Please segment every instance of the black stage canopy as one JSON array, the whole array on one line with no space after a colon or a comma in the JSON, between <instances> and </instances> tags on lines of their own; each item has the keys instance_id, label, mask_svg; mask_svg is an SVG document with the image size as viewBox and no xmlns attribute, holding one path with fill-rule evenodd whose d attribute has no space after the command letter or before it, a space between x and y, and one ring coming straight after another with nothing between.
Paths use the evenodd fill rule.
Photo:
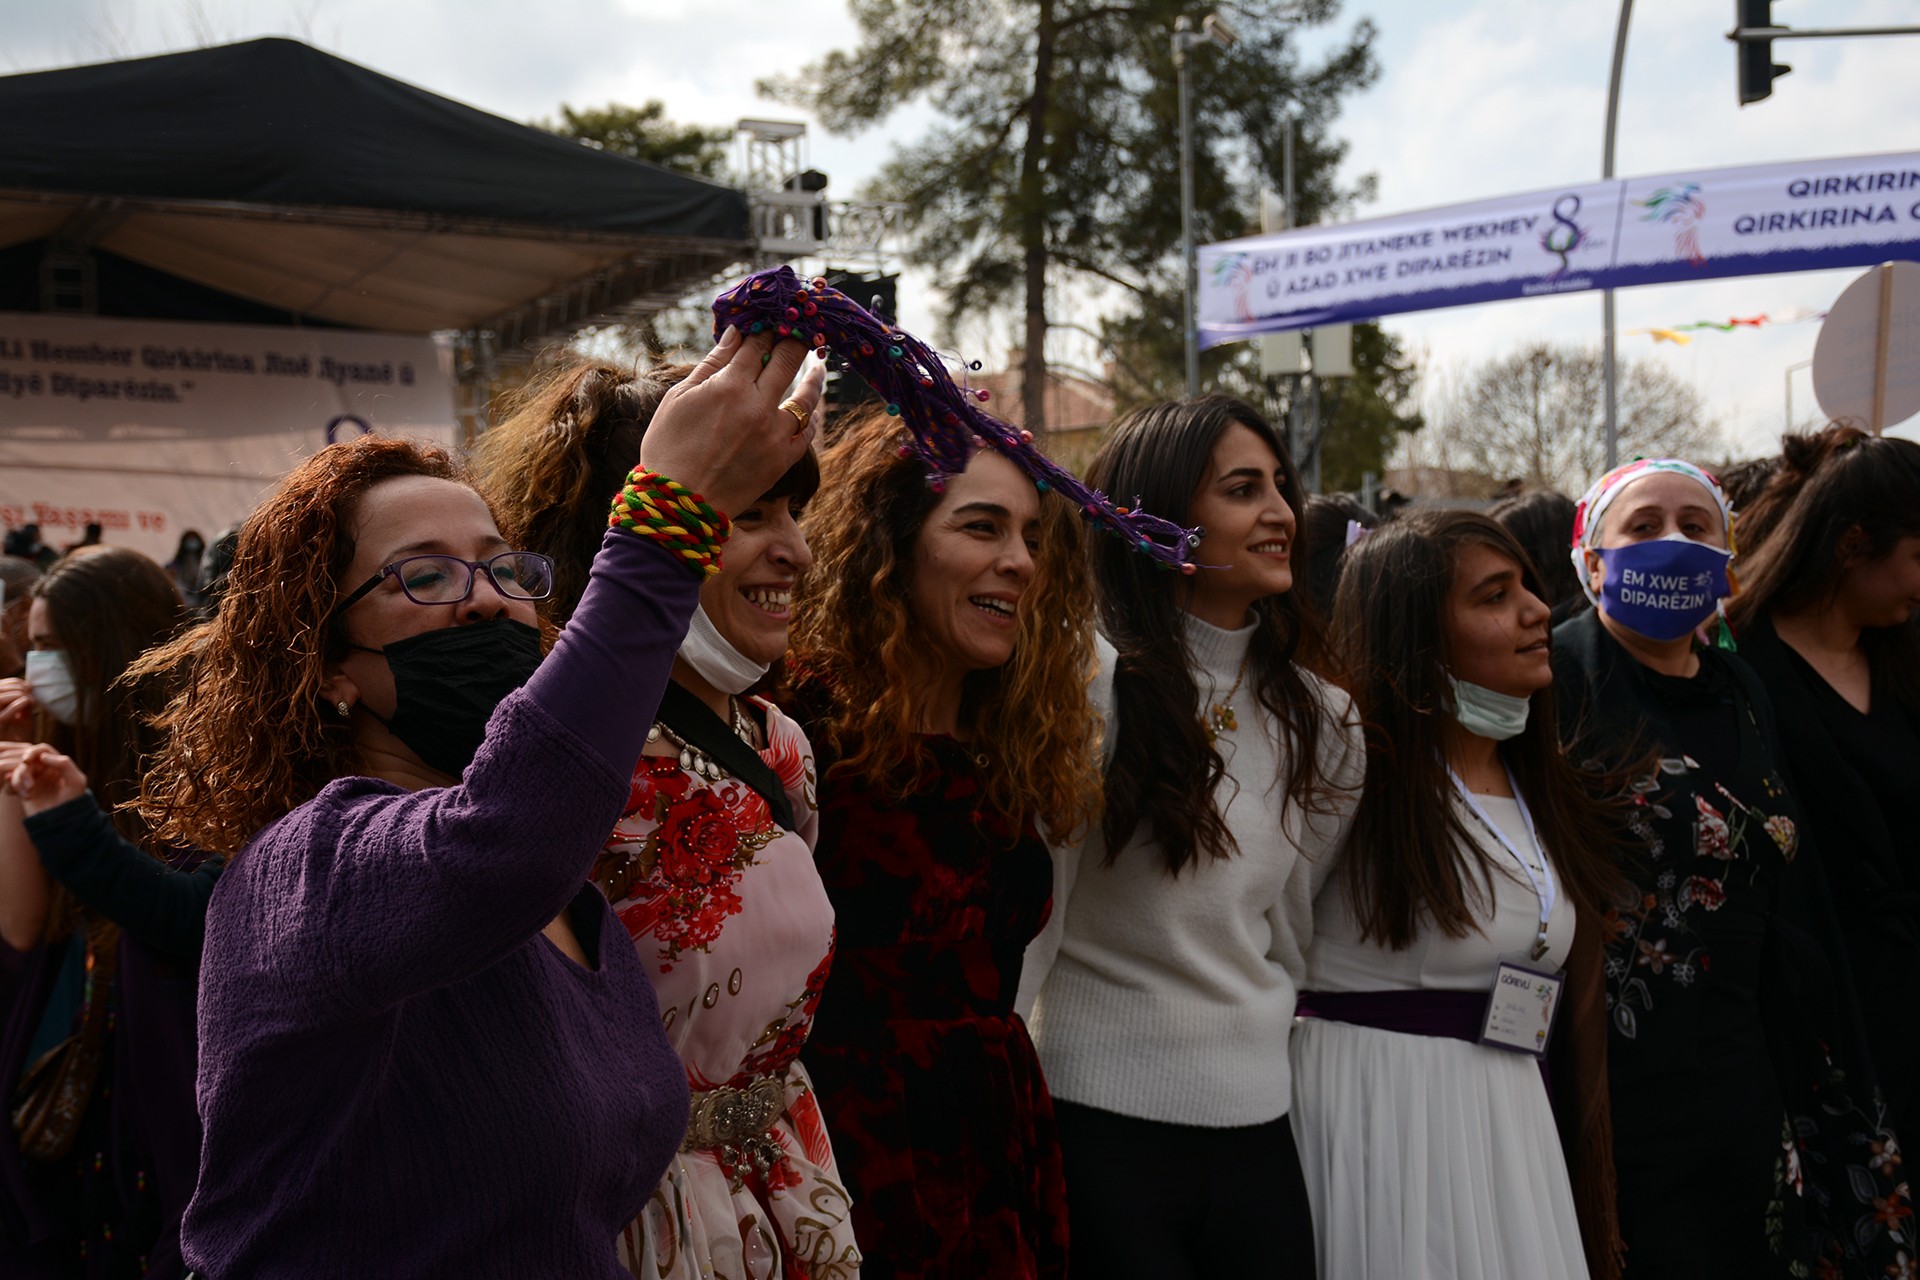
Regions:
<instances>
[{"instance_id":1,"label":"black stage canopy","mask_svg":"<svg viewBox=\"0 0 1920 1280\"><path fill-rule=\"evenodd\" d=\"M291 40L263 39L183 53L0 78L0 306L42 292L42 273L64 261L91 256L112 265L110 280L127 279L126 263L202 287L183 307L202 318L207 289L253 304L250 323L267 316L393 331L492 329L507 348L584 323L657 308L752 253L746 196L732 188L597 150L460 104ZM113 288L97 309L127 315L126 290ZM132 292L150 305L153 288Z\"/></svg>"}]
</instances>

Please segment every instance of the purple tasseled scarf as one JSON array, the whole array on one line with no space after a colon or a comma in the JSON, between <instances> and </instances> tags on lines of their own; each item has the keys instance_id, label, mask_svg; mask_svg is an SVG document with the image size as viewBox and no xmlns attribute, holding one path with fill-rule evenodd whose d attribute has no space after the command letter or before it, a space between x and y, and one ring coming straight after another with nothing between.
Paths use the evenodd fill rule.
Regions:
<instances>
[{"instance_id":1,"label":"purple tasseled scarf","mask_svg":"<svg viewBox=\"0 0 1920 1280\"><path fill-rule=\"evenodd\" d=\"M1122 539L1163 567L1193 573L1195 567L1186 559L1199 534L1143 511L1118 506L1036 449L1031 432L1013 427L979 408L989 393L956 385L941 356L903 330L887 325L819 276L803 283L788 266L758 272L718 297L713 305L716 337L731 324L746 333L772 331L811 346L822 359L832 359L859 374L887 403L888 412L900 418L908 433L901 450L917 454L928 467L928 485L940 490L946 477L964 471L975 447L992 447L1032 478L1040 492L1054 491L1075 504L1092 526Z\"/></svg>"}]
</instances>

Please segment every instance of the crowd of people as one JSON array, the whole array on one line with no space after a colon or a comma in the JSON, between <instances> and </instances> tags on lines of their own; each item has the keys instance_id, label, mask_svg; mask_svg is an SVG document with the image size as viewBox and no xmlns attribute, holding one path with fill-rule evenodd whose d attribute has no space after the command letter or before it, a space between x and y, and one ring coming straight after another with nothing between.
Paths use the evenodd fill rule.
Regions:
<instances>
[{"instance_id":1,"label":"crowd of people","mask_svg":"<svg viewBox=\"0 0 1920 1280\"><path fill-rule=\"evenodd\" d=\"M192 534L168 566L111 544L0 564L0 1082L11 1120L0 1157L0 1277L538 1276L708 1280L1178 1280L1232 1276L1509 1280L1915 1276L1920 1260L1898 1132L1920 1121L1920 840L1906 804L1920 769L1920 444L1830 426L1724 483L1687 459L1639 459L1596 478L1582 499L1527 492L1486 513L1308 497L1281 437L1253 407L1221 395L1142 406L1113 423L1087 481L1191 532L1187 574L1086 529L1076 508L987 446L954 475L928 476L892 405L822 411L823 365L797 343L732 328L700 363L633 370L576 362L535 378L464 463L431 446L369 436L313 454L212 548Z\"/></svg>"}]
</instances>

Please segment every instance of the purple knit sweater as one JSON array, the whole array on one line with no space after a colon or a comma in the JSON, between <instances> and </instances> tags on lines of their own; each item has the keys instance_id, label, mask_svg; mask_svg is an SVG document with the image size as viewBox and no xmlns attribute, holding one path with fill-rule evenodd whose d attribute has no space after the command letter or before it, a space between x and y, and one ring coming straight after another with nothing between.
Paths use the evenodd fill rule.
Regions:
<instances>
[{"instance_id":1,"label":"purple knit sweater","mask_svg":"<svg viewBox=\"0 0 1920 1280\"><path fill-rule=\"evenodd\" d=\"M201 980L198 1103L205 1131L199 1182L182 1229L187 1261L212 1280L284 1277L622 1277L613 1241L651 1194L683 1136L689 1103L683 1068L664 1035L649 978L620 925L585 877L627 798L630 776L697 598L698 582L660 549L627 533L609 532L573 621L529 684L503 702L460 786L409 793L365 776L341 779L258 834L225 873L211 900ZM597 971L571 963L539 930L568 908Z\"/></svg>"}]
</instances>

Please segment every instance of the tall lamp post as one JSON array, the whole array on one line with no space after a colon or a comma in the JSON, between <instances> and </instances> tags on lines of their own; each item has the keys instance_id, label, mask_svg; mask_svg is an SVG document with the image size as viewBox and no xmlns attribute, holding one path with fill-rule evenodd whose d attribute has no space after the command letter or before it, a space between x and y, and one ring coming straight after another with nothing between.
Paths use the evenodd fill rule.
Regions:
<instances>
[{"instance_id":1,"label":"tall lamp post","mask_svg":"<svg viewBox=\"0 0 1920 1280\"><path fill-rule=\"evenodd\" d=\"M1619 463L1619 442L1617 408L1617 364L1614 290L1608 287L1603 293L1604 352L1603 357L1605 466L1609 471ZM1603 181L1614 178L1615 147L1620 90L1632 0L1622 0L1618 21L1610 71L1603 152Z\"/></svg>"},{"instance_id":2,"label":"tall lamp post","mask_svg":"<svg viewBox=\"0 0 1920 1280\"><path fill-rule=\"evenodd\" d=\"M1189 398L1199 395L1198 338L1195 304L1196 282L1196 261L1192 226L1194 210L1190 90L1188 72L1188 53L1193 47L1210 41L1224 48L1236 43L1237 35L1215 14L1205 16L1199 32L1193 31L1190 19L1183 15L1176 19L1172 41L1172 52L1177 78L1180 139L1181 202L1186 391Z\"/></svg>"}]
</instances>

